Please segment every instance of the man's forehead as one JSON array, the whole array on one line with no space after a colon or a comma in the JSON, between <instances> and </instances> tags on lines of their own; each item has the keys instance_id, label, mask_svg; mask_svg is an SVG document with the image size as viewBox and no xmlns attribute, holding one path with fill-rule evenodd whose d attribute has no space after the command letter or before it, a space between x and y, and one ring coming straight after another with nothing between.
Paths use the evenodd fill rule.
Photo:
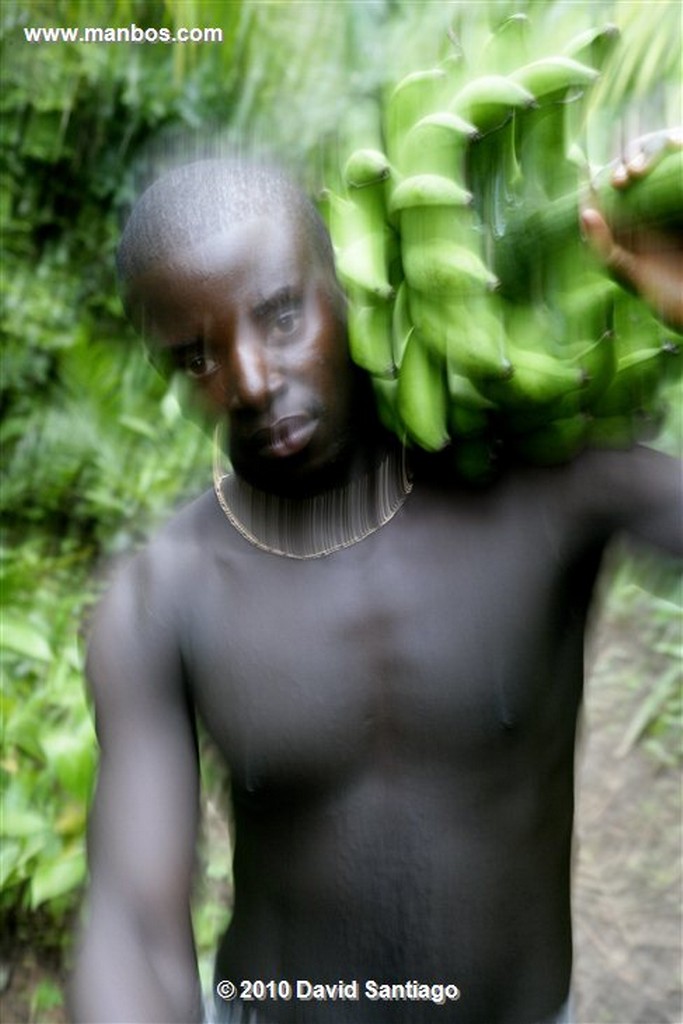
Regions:
<instances>
[{"instance_id":1,"label":"man's forehead","mask_svg":"<svg viewBox=\"0 0 683 1024\"><path fill-rule=\"evenodd\" d=\"M192 244L180 243L170 252L131 279L124 290L130 308L145 309L159 319L173 323L179 304L202 302L216 295L240 297L255 305L272 298L273 294L284 289L299 289L313 279L302 239L288 220L254 216L239 222L231 228L204 232Z\"/></svg>"},{"instance_id":2,"label":"man's forehead","mask_svg":"<svg viewBox=\"0 0 683 1024\"><path fill-rule=\"evenodd\" d=\"M222 226L216 230L200 232L183 250L173 253L171 262L183 265L191 272L204 276L239 270L243 265L253 270L261 268L265 271L292 271L300 266L301 260L305 253L302 234L288 217L276 214L251 216L228 227Z\"/></svg>"}]
</instances>

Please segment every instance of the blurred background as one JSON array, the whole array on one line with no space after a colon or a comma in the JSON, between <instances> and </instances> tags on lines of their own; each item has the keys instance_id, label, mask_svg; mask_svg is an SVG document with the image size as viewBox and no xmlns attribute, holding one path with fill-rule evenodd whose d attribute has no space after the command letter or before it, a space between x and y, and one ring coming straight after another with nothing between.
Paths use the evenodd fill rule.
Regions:
<instances>
[{"instance_id":1,"label":"blurred background","mask_svg":"<svg viewBox=\"0 0 683 1024\"><path fill-rule=\"evenodd\" d=\"M3 1022L64 1021L63 984L85 875L84 830L96 759L94 732L82 680L83 635L88 613L117 559L133 550L176 505L210 485L211 444L196 426L182 417L173 390L151 369L125 321L116 292L114 252L123 217L149 162L149 154L213 137L266 139L314 194L337 174L346 125L357 108L409 71L434 65L457 37L472 36L518 11L573 31L613 20L640 42L611 84L620 101L623 129L647 125L648 91L663 67L680 60L680 6L670 2L558 2L422 3L387 0L324 3L175 0L97 2L4 0L0 10L2 286L2 626L1 895L3 926L0 967ZM621 551L606 569L590 647L589 732L582 776L577 908L580 1020L670 1022L681 1019L679 874L681 811L678 785L681 701L681 583L670 568ZM212 851L228 840L221 809L224 781L207 750L203 881L198 887L194 919L206 980L231 881ZM158 43L28 42L25 28L131 27L144 29L221 28L222 41L166 45ZM656 445L680 452L681 418L672 412Z\"/></svg>"}]
</instances>

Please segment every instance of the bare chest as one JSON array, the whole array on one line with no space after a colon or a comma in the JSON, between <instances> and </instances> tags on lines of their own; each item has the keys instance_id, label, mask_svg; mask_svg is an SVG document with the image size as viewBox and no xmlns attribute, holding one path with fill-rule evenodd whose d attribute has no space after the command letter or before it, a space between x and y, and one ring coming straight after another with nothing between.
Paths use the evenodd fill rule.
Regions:
<instances>
[{"instance_id":1,"label":"bare chest","mask_svg":"<svg viewBox=\"0 0 683 1024\"><path fill-rule=\"evenodd\" d=\"M372 759L421 763L439 760L454 769L505 740L573 717L580 690L584 615L596 560L581 561L568 548L551 516L538 509L525 521L503 509L487 516L485 505L454 513L438 507L421 508L418 501L386 528L355 547L321 560L298 562L250 551L243 557L215 560L204 572L185 625L183 653L194 701L239 782L249 791L272 785L322 785Z\"/></svg>"}]
</instances>

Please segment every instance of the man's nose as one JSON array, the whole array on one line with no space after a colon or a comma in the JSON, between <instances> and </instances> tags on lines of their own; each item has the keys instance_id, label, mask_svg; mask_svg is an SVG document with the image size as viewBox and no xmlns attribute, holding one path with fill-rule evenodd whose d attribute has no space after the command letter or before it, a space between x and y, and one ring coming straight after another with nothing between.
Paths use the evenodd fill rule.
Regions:
<instances>
[{"instance_id":1,"label":"man's nose","mask_svg":"<svg viewBox=\"0 0 683 1024\"><path fill-rule=\"evenodd\" d=\"M272 383L267 352L249 336L236 340L228 369L227 389L230 393L230 410L264 410L269 402L272 390Z\"/></svg>"}]
</instances>

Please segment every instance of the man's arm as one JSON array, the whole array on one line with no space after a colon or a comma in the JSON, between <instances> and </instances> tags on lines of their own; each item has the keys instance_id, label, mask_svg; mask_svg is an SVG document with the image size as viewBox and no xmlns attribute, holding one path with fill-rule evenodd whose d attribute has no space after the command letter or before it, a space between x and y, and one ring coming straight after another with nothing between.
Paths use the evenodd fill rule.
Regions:
<instances>
[{"instance_id":1,"label":"man's arm","mask_svg":"<svg viewBox=\"0 0 683 1024\"><path fill-rule=\"evenodd\" d=\"M90 890L87 917L73 982L73 1016L77 1022L184 1022L201 1021L201 1001L190 915L190 894L198 814L198 774L196 744L191 713L186 702L177 642L154 613L154 602L143 560L138 560L117 582L100 609L89 648L88 674L93 692L101 754L98 783L89 826Z\"/></svg>"},{"instance_id":2,"label":"man's arm","mask_svg":"<svg viewBox=\"0 0 683 1024\"><path fill-rule=\"evenodd\" d=\"M577 461L575 479L578 487L580 515L589 510L596 534L606 539L616 534L625 534L639 542L668 555L683 559L683 466L681 461L638 444L631 451L590 451Z\"/></svg>"}]
</instances>

